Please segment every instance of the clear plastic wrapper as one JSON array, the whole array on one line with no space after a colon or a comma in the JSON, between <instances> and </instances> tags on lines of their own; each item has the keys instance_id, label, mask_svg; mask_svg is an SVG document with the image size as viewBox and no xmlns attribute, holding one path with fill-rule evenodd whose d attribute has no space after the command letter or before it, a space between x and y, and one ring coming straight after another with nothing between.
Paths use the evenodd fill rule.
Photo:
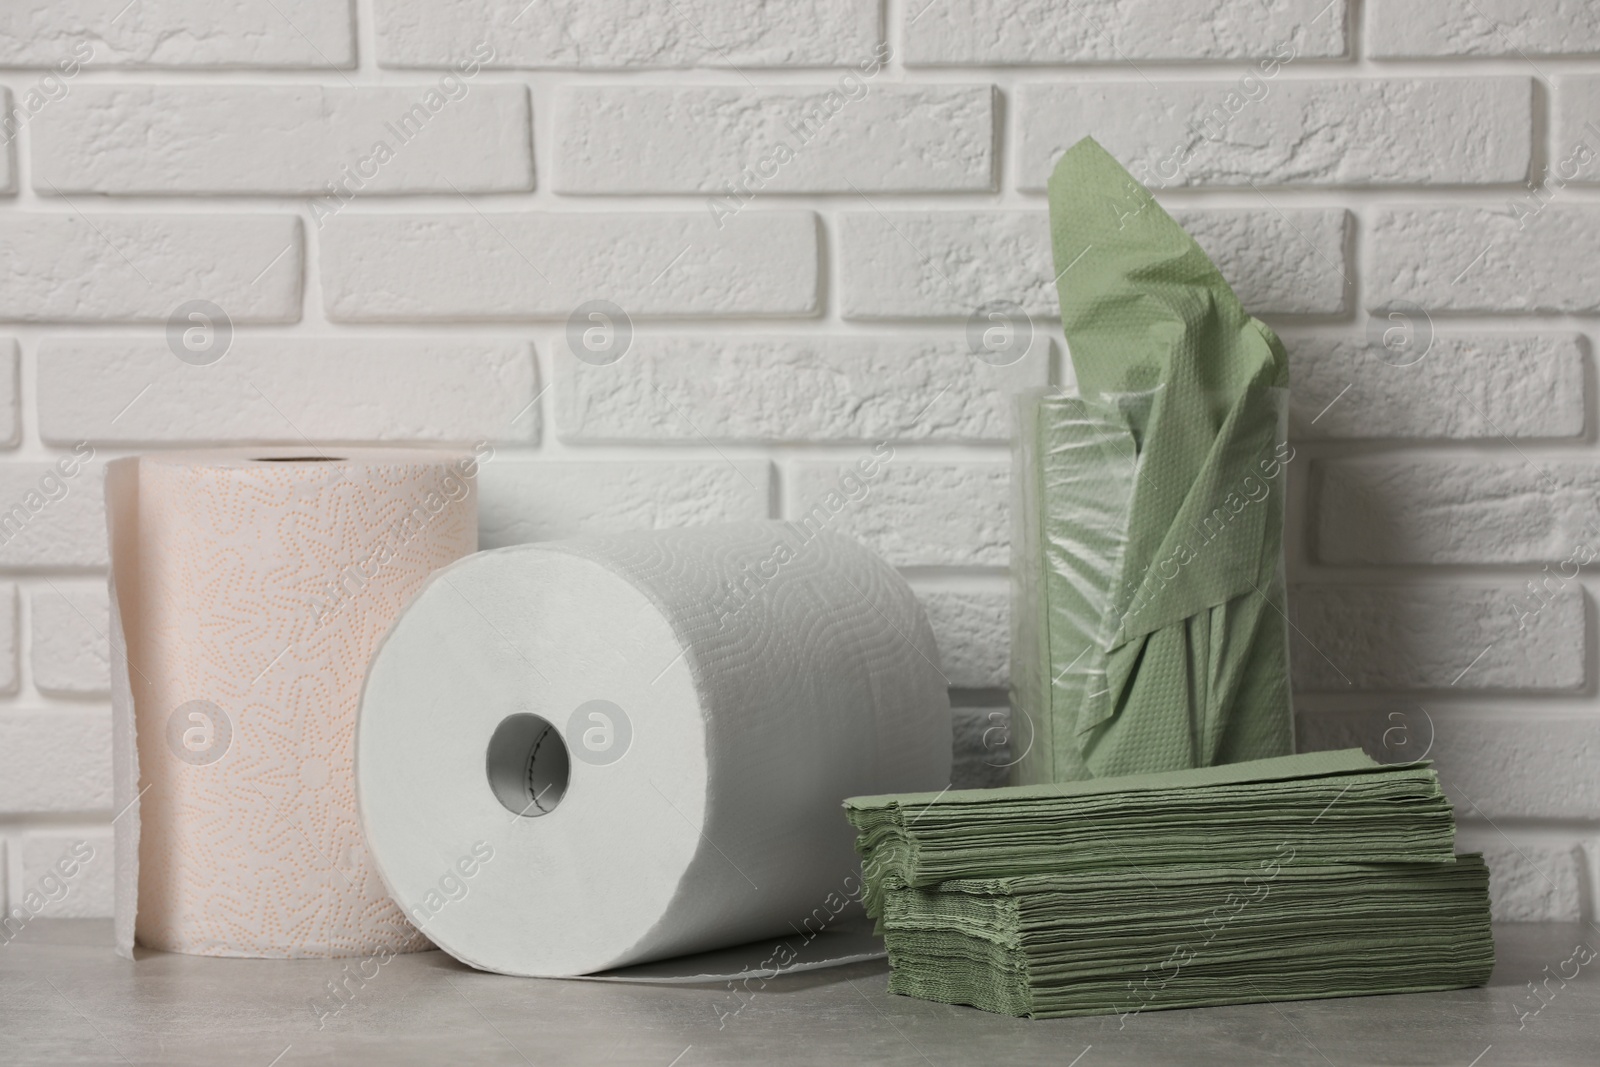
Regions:
<instances>
[{"instance_id":1,"label":"clear plastic wrapper","mask_svg":"<svg viewBox=\"0 0 1600 1067\"><path fill-rule=\"evenodd\" d=\"M1135 497L1142 473L1142 438L1165 387L1147 391L1084 397L1043 388L1019 396L1012 476L1011 744L1015 784L1061 781L1275 756L1293 749L1287 718L1287 646L1282 545L1283 501L1287 459L1287 389L1261 389L1227 463L1235 478L1199 487L1203 499L1184 503L1191 517L1165 536L1156 552L1129 553ZM1166 599L1184 583L1218 588L1231 572L1245 589L1179 624L1189 631L1178 645L1176 677L1160 707L1150 708L1114 661L1115 654L1172 622ZM1237 649L1197 647L1215 632L1250 640L1257 678L1246 678L1223 662Z\"/></svg>"}]
</instances>

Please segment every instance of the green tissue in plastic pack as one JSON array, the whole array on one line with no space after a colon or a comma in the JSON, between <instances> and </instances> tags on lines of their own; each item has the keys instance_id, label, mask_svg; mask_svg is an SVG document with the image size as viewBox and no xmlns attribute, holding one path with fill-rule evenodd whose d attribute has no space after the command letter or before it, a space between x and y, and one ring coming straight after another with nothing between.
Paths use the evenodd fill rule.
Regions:
<instances>
[{"instance_id":1,"label":"green tissue in plastic pack","mask_svg":"<svg viewBox=\"0 0 1600 1067\"><path fill-rule=\"evenodd\" d=\"M1202 249L1112 157L1087 137L1064 154L1049 182L1051 228L1062 321L1077 384L1076 395L1035 391L1020 397L1013 488L1012 728L1014 785L1209 766L1288 754L1293 748L1282 557L1288 375L1285 351L1273 331L1247 313Z\"/></svg>"}]
</instances>

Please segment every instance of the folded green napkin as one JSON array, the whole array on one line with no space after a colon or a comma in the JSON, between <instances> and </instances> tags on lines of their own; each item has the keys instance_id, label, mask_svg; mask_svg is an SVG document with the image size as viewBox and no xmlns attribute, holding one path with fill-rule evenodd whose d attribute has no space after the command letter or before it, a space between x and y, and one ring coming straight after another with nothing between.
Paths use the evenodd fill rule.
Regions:
<instances>
[{"instance_id":1,"label":"folded green napkin","mask_svg":"<svg viewBox=\"0 0 1600 1067\"><path fill-rule=\"evenodd\" d=\"M854 798L845 801L847 819L857 828L869 914L880 915L884 892L900 887L927 887L950 879L977 879L1189 863L1253 865L1275 857L1283 864L1367 862L1449 863L1455 848L1451 807L1426 764L1380 765L1355 748L1180 771L1042 785Z\"/></svg>"},{"instance_id":2,"label":"folded green napkin","mask_svg":"<svg viewBox=\"0 0 1600 1067\"><path fill-rule=\"evenodd\" d=\"M1484 984L1494 964L1486 868L1479 855L1465 855L1445 864L1297 865L1267 859L1241 867L1203 863L1007 878L948 881L930 889L892 888L884 900L883 923L892 969L890 991L1019 1016L1117 1014L1206 1005L1448 989Z\"/></svg>"},{"instance_id":3,"label":"folded green napkin","mask_svg":"<svg viewBox=\"0 0 1600 1067\"><path fill-rule=\"evenodd\" d=\"M1020 400L1013 513L1012 738L1025 751L1013 769L1013 783L1024 784L1213 765L1285 754L1293 750L1282 570L1283 496L1288 375L1285 351L1272 331L1247 313L1204 252L1106 151L1086 137L1062 156L1048 184L1060 308L1079 394L1029 393Z\"/></svg>"}]
</instances>

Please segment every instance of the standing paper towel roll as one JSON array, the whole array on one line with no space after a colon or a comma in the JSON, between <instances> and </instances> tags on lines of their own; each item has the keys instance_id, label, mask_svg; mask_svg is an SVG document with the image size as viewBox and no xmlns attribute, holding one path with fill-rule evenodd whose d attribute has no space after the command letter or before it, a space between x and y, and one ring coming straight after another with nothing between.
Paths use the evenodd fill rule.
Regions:
<instances>
[{"instance_id":1,"label":"standing paper towel roll","mask_svg":"<svg viewBox=\"0 0 1600 1067\"><path fill-rule=\"evenodd\" d=\"M119 951L130 956L132 942L164 950L219 956L308 957L416 950L428 946L385 893L366 856L354 803L350 753L360 688L372 649L429 572L475 549L475 461L465 456L397 449L292 452L281 448L163 454L110 463L106 486L110 532L116 798L116 934Z\"/></svg>"},{"instance_id":2,"label":"standing paper towel roll","mask_svg":"<svg viewBox=\"0 0 1600 1067\"><path fill-rule=\"evenodd\" d=\"M483 552L434 574L378 648L364 690L356 743L357 797L370 850L392 894L434 943L473 966L514 975L567 976L819 928L837 919L858 890L858 862L840 804L849 795L944 787L950 778L950 707L929 623L904 579L869 551L843 538L787 523L756 523L572 540Z\"/></svg>"}]
</instances>

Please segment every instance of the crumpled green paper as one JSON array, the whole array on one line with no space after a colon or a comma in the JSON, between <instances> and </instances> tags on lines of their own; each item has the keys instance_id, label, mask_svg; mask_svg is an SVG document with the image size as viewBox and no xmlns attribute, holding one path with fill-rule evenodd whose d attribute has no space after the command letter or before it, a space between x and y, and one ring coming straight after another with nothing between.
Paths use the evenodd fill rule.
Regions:
<instances>
[{"instance_id":1,"label":"crumpled green paper","mask_svg":"<svg viewBox=\"0 0 1600 1067\"><path fill-rule=\"evenodd\" d=\"M1013 768L1012 782L1023 784L1178 769L1278 756L1294 749L1281 560L1288 373L1286 355L1275 333L1248 314L1205 253L1121 166L1087 137L1063 155L1049 182L1051 226L1062 320L1079 391L1076 396L1037 392L1022 397L1018 430L1013 575L1012 747L1025 752Z\"/></svg>"}]
</instances>

